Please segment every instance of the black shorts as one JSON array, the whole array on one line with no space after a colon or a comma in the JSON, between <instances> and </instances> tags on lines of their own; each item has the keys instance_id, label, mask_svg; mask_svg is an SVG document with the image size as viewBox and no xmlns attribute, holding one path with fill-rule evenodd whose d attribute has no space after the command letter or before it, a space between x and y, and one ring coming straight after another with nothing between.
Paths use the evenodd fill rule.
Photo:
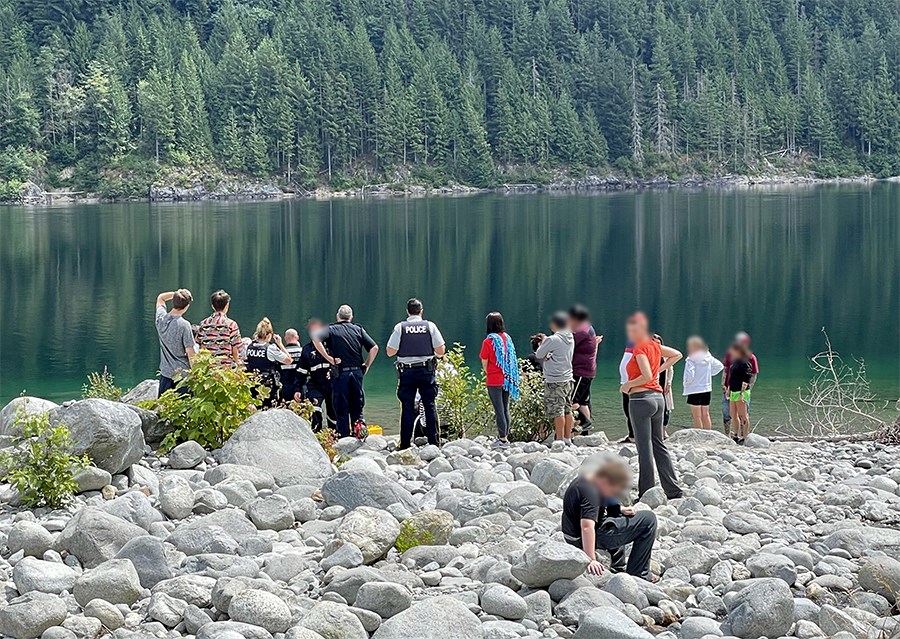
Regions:
<instances>
[{"instance_id":1,"label":"black shorts","mask_svg":"<svg viewBox=\"0 0 900 639\"><path fill-rule=\"evenodd\" d=\"M687 404L693 406L709 406L711 402L711 392L705 392L703 393L699 393L691 394L687 396Z\"/></svg>"},{"instance_id":2,"label":"black shorts","mask_svg":"<svg viewBox=\"0 0 900 639\"><path fill-rule=\"evenodd\" d=\"M572 403L580 406L585 405L589 405L591 400L590 393L593 378L577 376L574 379L574 389Z\"/></svg>"}]
</instances>

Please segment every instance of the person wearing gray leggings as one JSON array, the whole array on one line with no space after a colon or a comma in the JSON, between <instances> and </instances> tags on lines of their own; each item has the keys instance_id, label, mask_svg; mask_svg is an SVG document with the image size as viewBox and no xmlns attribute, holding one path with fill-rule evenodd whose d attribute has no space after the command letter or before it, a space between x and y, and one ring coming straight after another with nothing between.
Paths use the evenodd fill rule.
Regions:
<instances>
[{"instance_id":1,"label":"person wearing gray leggings","mask_svg":"<svg viewBox=\"0 0 900 639\"><path fill-rule=\"evenodd\" d=\"M662 345L658 336L651 336L646 316L638 311L628 318L626 329L628 339L634 344L633 355L626 367L628 381L622 384L620 391L629 395L628 412L634 432L639 464L639 497L656 484L656 473L658 469L663 490L669 498L682 497L682 490L678 484L673 465L664 440L664 417L666 408L665 399L659 380L660 372L667 371L683 356L678 350Z\"/></svg>"},{"instance_id":2,"label":"person wearing gray leggings","mask_svg":"<svg viewBox=\"0 0 900 639\"><path fill-rule=\"evenodd\" d=\"M487 391L494 410L498 435L498 438L502 441L508 440L511 420L509 407L510 403L510 392L501 386L488 386Z\"/></svg>"}]
</instances>

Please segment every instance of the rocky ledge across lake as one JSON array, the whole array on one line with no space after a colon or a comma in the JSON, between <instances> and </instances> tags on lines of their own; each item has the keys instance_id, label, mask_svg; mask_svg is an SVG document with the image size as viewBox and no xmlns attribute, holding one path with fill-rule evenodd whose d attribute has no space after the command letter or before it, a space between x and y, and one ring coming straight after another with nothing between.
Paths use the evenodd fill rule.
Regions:
<instances>
[{"instance_id":1,"label":"rocky ledge across lake","mask_svg":"<svg viewBox=\"0 0 900 639\"><path fill-rule=\"evenodd\" d=\"M514 639L518 638L631 639L796 638L881 639L900 634L896 605L900 584L900 457L897 450L870 443L777 444L758 436L740 448L718 432L678 431L669 440L686 497L669 501L656 488L636 508L652 508L660 521L652 568L663 578L655 585L623 574L585 575L586 557L560 536L561 495L581 464L593 454L622 454L635 464L634 447L610 444L602 433L576 438L575 448L516 442L506 451L492 451L484 437L398 452L392 439L373 435L367 441L339 440L336 448L349 459L333 470L303 420L284 410L258 414L246 422L226 450L209 453L190 441L159 458L149 452L125 470L144 419L131 419L100 399L52 410L51 416L81 429L110 419L103 442L105 467L86 470L79 479L83 492L69 511L21 510L10 487L0 490L6 502L0 521L1 570L7 585L0 606L0 634L20 639L195 637L201 639ZM84 437L87 454L95 444Z\"/></svg>"}]
</instances>

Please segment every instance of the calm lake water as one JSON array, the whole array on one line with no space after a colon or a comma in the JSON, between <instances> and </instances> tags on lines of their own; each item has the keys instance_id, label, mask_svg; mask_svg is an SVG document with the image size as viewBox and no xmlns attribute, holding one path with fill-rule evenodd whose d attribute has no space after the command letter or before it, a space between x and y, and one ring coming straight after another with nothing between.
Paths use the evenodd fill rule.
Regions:
<instances>
[{"instance_id":1,"label":"calm lake water","mask_svg":"<svg viewBox=\"0 0 900 639\"><path fill-rule=\"evenodd\" d=\"M691 333L705 336L718 356L738 329L750 332L762 371L754 394L753 419L766 429L785 421L785 403L809 377L808 357L821 349L823 326L841 354L864 358L875 390L887 401L900 395L900 184L859 185L571 195L484 195L450 198L179 204L112 204L46 208L0 208L0 403L22 392L58 400L77 397L87 373L107 367L125 388L156 373L159 353L152 316L158 292L187 286L197 300L187 317L197 323L207 314L207 294L221 287L233 294L231 315L247 335L265 314L280 333L314 315L331 319L339 303L351 303L359 321L383 347L394 323L404 317L406 298L418 295L449 341L467 344L474 366L486 312L500 309L522 355L528 353L528 335L544 328L549 313L579 300L591 307L598 332L604 334L595 393L600 426L617 435L623 426L618 400L617 366L624 343L622 321L633 309L642 308L668 343L681 347ZM398 413L392 368L382 353L367 380L369 422L394 427ZM678 396L673 424L688 425L691 415Z\"/></svg>"}]
</instances>

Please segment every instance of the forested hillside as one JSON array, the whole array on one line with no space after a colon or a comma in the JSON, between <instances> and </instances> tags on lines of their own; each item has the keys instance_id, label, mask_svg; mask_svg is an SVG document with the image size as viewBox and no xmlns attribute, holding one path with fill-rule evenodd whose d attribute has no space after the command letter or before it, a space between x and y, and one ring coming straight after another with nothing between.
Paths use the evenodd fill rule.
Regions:
<instances>
[{"instance_id":1,"label":"forested hillside","mask_svg":"<svg viewBox=\"0 0 900 639\"><path fill-rule=\"evenodd\" d=\"M870 172L881 175L900 173L900 10L897 0L247 0L0 0L0 189L8 195L31 177L49 185L124 193L156 175L159 166L210 167L307 186L402 179L486 185L502 180L611 167L631 174L755 172L763 164L803 156L821 175Z\"/></svg>"}]
</instances>

